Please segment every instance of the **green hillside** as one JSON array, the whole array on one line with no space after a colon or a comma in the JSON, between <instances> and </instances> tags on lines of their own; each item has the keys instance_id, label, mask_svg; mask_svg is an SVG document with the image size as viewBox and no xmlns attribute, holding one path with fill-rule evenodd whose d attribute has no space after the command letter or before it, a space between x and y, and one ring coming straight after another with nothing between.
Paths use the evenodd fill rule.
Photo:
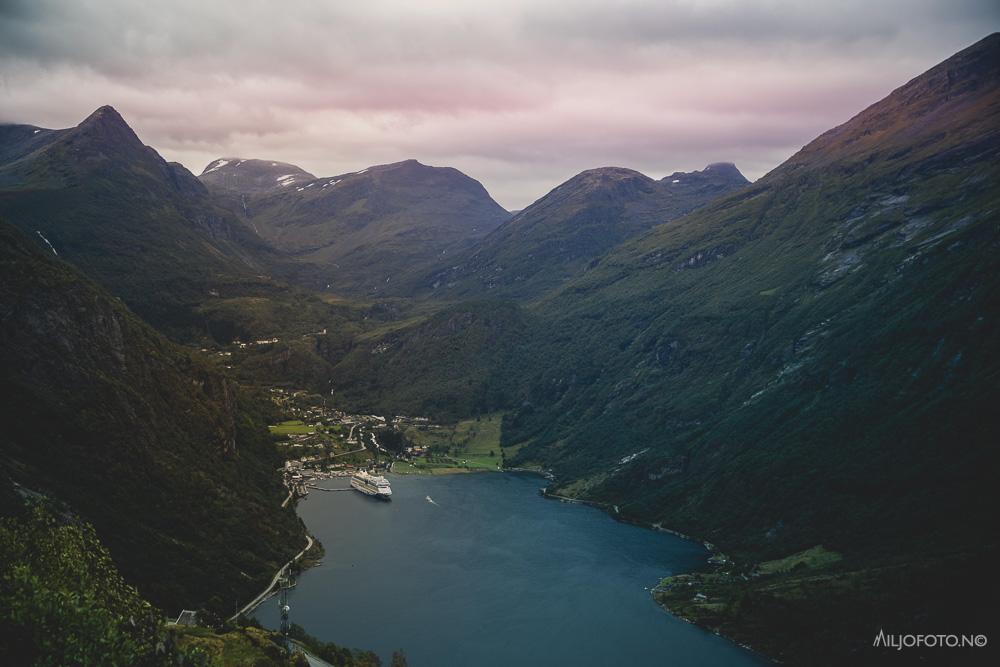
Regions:
<instances>
[{"instance_id":1,"label":"green hillside","mask_svg":"<svg viewBox=\"0 0 1000 667\"><path fill-rule=\"evenodd\" d=\"M350 408L375 407L387 414L425 415L445 419L491 412L513 401L509 387L520 371L521 343L535 325L519 305L509 302L471 302L460 304L366 333L353 341L352 348L333 369L331 384L335 400Z\"/></svg>"},{"instance_id":2,"label":"green hillside","mask_svg":"<svg viewBox=\"0 0 1000 667\"><path fill-rule=\"evenodd\" d=\"M446 299L469 298L532 298L556 288L582 273L598 258L626 240L692 211L720 196L745 186L748 182L733 164L717 163L694 173L677 172L657 181L631 169L611 167L587 170L573 177L501 225L473 248L456 256L442 258L433 272L422 277L413 287L416 292Z\"/></svg>"},{"instance_id":3,"label":"green hillside","mask_svg":"<svg viewBox=\"0 0 1000 667\"><path fill-rule=\"evenodd\" d=\"M888 532L923 540L930 528L958 531L947 517L959 509L980 512L967 494L989 457L997 424L977 418L997 394L997 245L998 167L993 159L1000 144L1000 37L993 37L950 59L812 144L754 185L618 249L580 280L536 307L550 319L531 396L536 411L513 418L511 438L536 443L523 451L574 477L618 469L596 495L626 498L629 512L766 553L784 547L806 547L831 538L885 544ZM648 447L650 451L619 468L617 460ZM869 513L896 512L888 527ZM911 510L933 504L936 520ZM571 438L573 448L549 448L549 444ZM930 504L929 489L950 490Z\"/></svg>"},{"instance_id":4,"label":"green hillside","mask_svg":"<svg viewBox=\"0 0 1000 667\"><path fill-rule=\"evenodd\" d=\"M200 303L210 299L257 294L273 297L285 291L269 274L293 275L295 269L229 213L213 204L207 189L181 165L164 161L152 148L145 146L112 107L102 107L73 129L45 130L25 125L0 125L0 215L93 279L152 324L176 337L190 338L204 329L195 311Z\"/></svg>"},{"instance_id":5,"label":"green hillside","mask_svg":"<svg viewBox=\"0 0 1000 667\"><path fill-rule=\"evenodd\" d=\"M303 547L303 528L294 513L279 509L285 491L275 470L282 462L269 440L257 399L184 349L174 345L122 307L120 303L63 262L54 259L12 226L0 223L0 366L5 393L0 410L5 427L2 448L3 466L13 481L66 503L92 523L125 577L149 600L168 611L203 606L225 612L262 589L278 566Z\"/></svg>"},{"instance_id":6,"label":"green hillside","mask_svg":"<svg viewBox=\"0 0 1000 667\"><path fill-rule=\"evenodd\" d=\"M617 506L623 519L661 525L709 540L727 556L709 602L692 606L688 597L659 596L668 608L794 662L840 664L870 644L880 622L901 627L981 627L982 599L956 606L960 590L977 586L998 540L989 516L1000 424L992 409L1000 396L1000 217L1000 35L993 35L916 78L838 128L828 131L761 180L617 247L564 287L509 309L525 326L498 333L493 344L463 333L463 345L424 321L371 341L339 368L338 385L361 387L356 394L366 405L424 413L466 381L467 396L489 396L493 400L455 403L467 413L508 408L502 432L511 465L542 465L556 473L555 491ZM754 568L757 562L785 559L822 545L839 558L804 564L790 572ZM798 638L826 627L813 644Z\"/></svg>"},{"instance_id":7,"label":"green hillside","mask_svg":"<svg viewBox=\"0 0 1000 667\"><path fill-rule=\"evenodd\" d=\"M310 637L301 627L293 625L291 635L300 642L286 652L278 633L262 629L257 623L240 618L239 623L219 623L210 612L197 612L198 625L173 625L123 578L92 527L50 500L19 500L4 507L4 516L0 517L0 560L6 565L0 576L0 659L4 664L40 667L50 665L94 665L234 667L304 667L313 663L301 652L301 645L338 667L376 667L380 660L372 652L349 649ZM10 481L3 479L5 492Z\"/></svg>"}]
</instances>

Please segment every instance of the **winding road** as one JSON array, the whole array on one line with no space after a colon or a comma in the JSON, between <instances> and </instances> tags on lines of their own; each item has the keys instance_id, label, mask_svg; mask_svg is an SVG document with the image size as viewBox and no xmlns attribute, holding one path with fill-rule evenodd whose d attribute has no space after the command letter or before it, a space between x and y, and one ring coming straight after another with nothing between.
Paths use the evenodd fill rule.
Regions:
<instances>
[{"instance_id":1,"label":"winding road","mask_svg":"<svg viewBox=\"0 0 1000 667\"><path fill-rule=\"evenodd\" d=\"M267 588L263 591L249 603L241 609L228 620L234 621L240 614L245 614L253 610L267 598L272 592L278 581L290 565L297 561L313 546L314 542L312 536L307 534L307 546L277 571Z\"/></svg>"},{"instance_id":2,"label":"winding road","mask_svg":"<svg viewBox=\"0 0 1000 667\"><path fill-rule=\"evenodd\" d=\"M256 597L232 616L229 620L233 621L241 614L245 614L251 611L261 604L273 591L278 581L290 565L300 559L314 544L313 537L307 534L307 546L278 570L267 587ZM330 459L366 450L362 434L359 438L360 449L329 456ZM295 493L291 489L288 496L280 506L285 508ZM359 425L353 424L348 438L349 442L355 429ZM373 436L373 441L377 448L381 448ZM333 489L320 489L324 491Z\"/></svg>"}]
</instances>

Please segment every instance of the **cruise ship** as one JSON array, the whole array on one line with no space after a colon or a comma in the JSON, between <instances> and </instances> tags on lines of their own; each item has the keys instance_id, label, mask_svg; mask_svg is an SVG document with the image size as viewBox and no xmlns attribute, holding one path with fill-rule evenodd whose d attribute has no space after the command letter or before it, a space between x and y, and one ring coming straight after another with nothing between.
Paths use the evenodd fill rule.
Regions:
<instances>
[{"instance_id":1,"label":"cruise ship","mask_svg":"<svg viewBox=\"0 0 1000 667\"><path fill-rule=\"evenodd\" d=\"M361 470L353 475L351 479L351 486L355 489L367 495L374 496L384 500L390 500L392 492L389 482L385 477L372 475L365 471Z\"/></svg>"}]
</instances>

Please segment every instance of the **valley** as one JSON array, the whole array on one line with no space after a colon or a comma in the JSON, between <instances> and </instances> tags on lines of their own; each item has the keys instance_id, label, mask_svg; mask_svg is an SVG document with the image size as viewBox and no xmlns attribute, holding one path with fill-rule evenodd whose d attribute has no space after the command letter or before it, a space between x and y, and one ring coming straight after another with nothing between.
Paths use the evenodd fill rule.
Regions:
<instances>
[{"instance_id":1,"label":"valley","mask_svg":"<svg viewBox=\"0 0 1000 667\"><path fill-rule=\"evenodd\" d=\"M282 160L218 157L196 175L144 144L116 109L103 105L72 128L0 125L0 364L4 389L0 503L7 572L0 593L18 614L0 614L0 630L19 641L0 645L0 656L32 661L61 624L85 653L103 632L123 663L167 664L158 643L183 656L263 655L275 665L302 663L284 651L274 602L255 609L284 573L309 564L292 594L295 637L338 665L374 665L402 647L416 664L636 664L661 655L689 664L879 664L903 658L871 644L881 628L984 633L997 543L992 514L1000 373L1000 34L992 34L945 60L810 142L753 183L730 161L658 178L613 165L583 170L517 212L508 212L471 175L407 158L322 178ZM392 504L340 491L360 469L390 477ZM167 625L182 609L197 610L200 626ZM44 612L62 595L76 601L53 616Z\"/></svg>"}]
</instances>

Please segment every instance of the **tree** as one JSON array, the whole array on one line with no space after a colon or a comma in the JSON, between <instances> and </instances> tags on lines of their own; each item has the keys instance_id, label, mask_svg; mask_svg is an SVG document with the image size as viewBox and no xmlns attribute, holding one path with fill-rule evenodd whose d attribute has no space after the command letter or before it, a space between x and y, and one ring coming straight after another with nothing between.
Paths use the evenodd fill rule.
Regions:
<instances>
[{"instance_id":1,"label":"tree","mask_svg":"<svg viewBox=\"0 0 1000 667\"><path fill-rule=\"evenodd\" d=\"M77 664L158 664L161 659L156 650L162 631L159 613L122 579L91 526L53 513L41 506L33 506L20 517L0 519L0 562L4 563L4 571L0 577L0 663L44 665Z\"/></svg>"}]
</instances>

